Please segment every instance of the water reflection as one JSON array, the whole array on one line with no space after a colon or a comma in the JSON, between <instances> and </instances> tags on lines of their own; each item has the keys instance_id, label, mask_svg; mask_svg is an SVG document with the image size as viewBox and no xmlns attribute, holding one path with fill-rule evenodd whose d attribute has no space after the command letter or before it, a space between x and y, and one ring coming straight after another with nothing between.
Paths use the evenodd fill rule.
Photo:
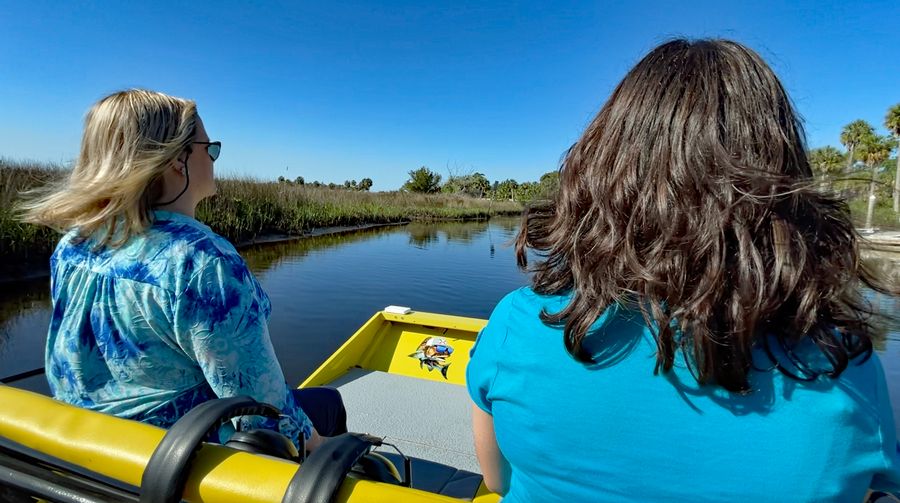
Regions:
<instances>
[{"instance_id":1,"label":"water reflection","mask_svg":"<svg viewBox=\"0 0 900 503\"><path fill-rule=\"evenodd\" d=\"M499 223L495 221L489 225L488 221L478 222L449 222L438 226L426 223L412 223L408 225L409 239L409 244L423 249L441 242L460 243L464 244L469 243L486 235L492 244L491 228L501 231L509 231L515 229L515 220L505 219Z\"/></svg>"},{"instance_id":2,"label":"water reflection","mask_svg":"<svg viewBox=\"0 0 900 503\"><path fill-rule=\"evenodd\" d=\"M414 224L409 226L409 244L421 249L425 249L432 244L438 242L438 235L437 230L432 227L418 224Z\"/></svg>"},{"instance_id":3,"label":"water reflection","mask_svg":"<svg viewBox=\"0 0 900 503\"><path fill-rule=\"evenodd\" d=\"M900 304L900 300L881 294L874 294L869 296L869 301L872 305L875 315L871 321L873 328L872 334L873 344L876 350L880 352L886 351L889 342L894 341L900 341L900 319L897 315Z\"/></svg>"},{"instance_id":4,"label":"water reflection","mask_svg":"<svg viewBox=\"0 0 900 503\"><path fill-rule=\"evenodd\" d=\"M20 325L23 319L37 312L42 312L49 316L50 304L48 280L37 280L8 285L0 290L0 359L4 355L14 334L19 331L14 328Z\"/></svg>"},{"instance_id":5,"label":"water reflection","mask_svg":"<svg viewBox=\"0 0 900 503\"><path fill-rule=\"evenodd\" d=\"M900 311L900 299L873 292L866 296L876 314L872 321L873 329L873 340L876 350L884 353L887 349L888 343L893 340L900 340L900 319L897 315ZM866 251L863 255L866 265L875 275L894 287L900 286L900 255L874 251Z\"/></svg>"},{"instance_id":6,"label":"water reflection","mask_svg":"<svg viewBox=\"0 0 900 503\"><path fill-rule=\"evenodd\" d=\"M351 232L330 234L257 245L241 249L241 254L247 262L249 267L255 274L260 275L276 267L285 260L305 257L312 251L329 249L356 242L366 241L376 235L393 231L394 226L368 228Z\"/></svg>"}]
</instances>

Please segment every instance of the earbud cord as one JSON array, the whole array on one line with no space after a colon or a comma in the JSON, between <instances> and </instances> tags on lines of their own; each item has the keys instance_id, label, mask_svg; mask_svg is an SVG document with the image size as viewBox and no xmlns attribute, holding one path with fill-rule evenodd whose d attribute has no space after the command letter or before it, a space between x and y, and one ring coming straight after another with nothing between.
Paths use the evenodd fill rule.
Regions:
<instances>
[{"instance_id":1,"label":"earbud cord","mask_svg":"<svg viewBox=\"0 0 900 503\"><path fill-rule=\"evenodd\" d=\"M184 173L186 178L186 182L184 187L179 194L169 201L164 202L155 204L157 206L163 206L171 204L178 200L187 190L189 185L189 171L187 163L187 155L183 161L184 167Z\"/></svg>"}]
</instances>

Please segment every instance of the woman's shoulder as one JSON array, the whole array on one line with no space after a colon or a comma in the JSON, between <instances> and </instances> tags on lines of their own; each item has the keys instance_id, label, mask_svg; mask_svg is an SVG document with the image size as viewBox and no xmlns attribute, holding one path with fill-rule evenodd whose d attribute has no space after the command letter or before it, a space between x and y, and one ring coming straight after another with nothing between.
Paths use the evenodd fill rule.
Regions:
<instances>
[{"instance_id":1,"label":"woman's shoulder","mask_svg":"<svg viewBox=\"0 0 900 503\"><path fill-rule=\"evenodd\" d=\"M879 355L873 351L868 357L862 356L852 360L837 379L837 386L870 413L882 420L886 406L889 411L890 398L887 386L887 379Z\"/></svg>"},{"instance_id":2,"label":"woman's shoulder","mask_svg":"<svg viewBox=\"0 0 900 503\"><path fill-rule=\"evenodd\" d=\"M135 279L158 286L173 292L179 292L188 287L192 279L205 270L217 269L242 280L249 275L246 264L233 245L200 222L188 216L164 211L155 211L153 224L142 233L133 235L123 246L113 249L106 249L97 256L116 277L122 276L119 272L132 270L134 264L140 264L141 274L123 274L129 279Z\"/></svg>"},{"instance_id":3,"label":"woman's shoulder","mask_svg":"<svg viewBox=\"0 0 900 503\"><path fill-rule=\"evenodd\" d=\"M495 306L492 311L482 335L485 338L504 340L509 331L519 334L533 334L547 330L540 316L542 312L554 313L560 311L565 305L568 299L563 296L553 296L543 295L535 292L529 287L523 287L512 291L503 296Z\"/></svg>"},{"instance_id":4,"label":"woman's shoulder","mask_svg":"<svg viewBox=\"0 0 900 503\"><path fill-rule=\"evenodd\" d=\"M186 258L194 258L204 262L220 259L227 261L236 261L243 262L234 245L207 226L194 218L176 213L163 211L154 211L155 221L148 231L146 238L151 246L167 249L173 253Z\"/></svg>"},{"instance_id":5,"label":"woman's shoulder","mask_svg":"<svg viewBox=\"0 0 900 503\"><path fill-rule=\"evenodd\" d=\"M555 295L549 295L537 293L531 287L525 286L507 293L497 304L491 316L492 322L495 318L515 319L522 316L532 319L543 310L549 313L560 312L570 300L570 296L565 294Z\"/></svg>"},{"instance_id":6,"label":"woman's shoulder","mask_svg":"<svg viewBox=\"0 0 900 503\"><path fill-rule=\"evenodd\" d=\"M811 388L818 389L834 385L844 393L853 397L864 403L874 403L882 399L879 395L885 393L886 376L879 356L874 350L870 353L864 353L850 359L841 374L833 378L828 375L834 365L822 348L808 338L803 338L800 342L793 346L788 354L783 347L771 342L768 345L768 354L764 360L770 363L765 368L776 362L787 372L794 375L804 375L803 368L815 370L819 375L809 383ZM758 354L765 355L762 349L756 348Z\"/></svg>"},{"instance_id":7,"label":"woman's shoulder","mask_svg":"<svg viewBox=\"0 0 900 503\"><path fill-rule=\"evenodd\" d=\"M876 433L873 429L887 428L894 431L890 399L885 372L878 354L874 352L860 355L850 359L845 369L838 376L831 375L835 365L824 352L807 337L790 348L790 353L775 344L769 344L768 351L755 347L754 370L750 375L750 382L755 392L750 396L762 401L767 409L777 402L784 404L792 402L798 406L784 410L797 412L792 419L801 422L808 420L804 411L813 408L817 409L820 419L830 417L833 423L856 429L864 429L870 434Z\"/></svg>"},{"instance_id":8,"label":"woman's shoulder","mask_svg":"<svg viewBox=\"0 0 900 503\"><path fill-rule=\"evenodd\" d=\"M54 259L61 255L66 253L69 249L77 245L78 241L78 233L77 229L70 229L61 236L55 247L52 257Z\"/></svg>"}]
</instances>

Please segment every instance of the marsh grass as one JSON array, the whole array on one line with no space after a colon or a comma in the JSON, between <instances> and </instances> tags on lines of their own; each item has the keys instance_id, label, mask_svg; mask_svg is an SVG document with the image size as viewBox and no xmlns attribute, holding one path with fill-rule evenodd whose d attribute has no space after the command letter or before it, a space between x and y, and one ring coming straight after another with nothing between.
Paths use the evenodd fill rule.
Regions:
<instances>
[{"instance_id":1,"label":"marsh grass","mask_svg":"<svg viewBox=\"0 0 900 503\"><path fill-rule=\"evenodd\" d=\"M260 236L279 234L293 235L301 234L314 228L408 221L486 219L497 214L519 214L522 208L520 204L511 202L499 202L454 195L431 195L400 192L368 192L300 186L281 183L226 179L218 182L218 196L200 204L197 218L207 223L215 230L235 242L245 242Z\"/></svg>"},{"instance_id":2,"label":"marsh grass","mask_svg":"<svg viewBox=\"0 0 900 503\"><path fill-rule=\"evenodd\" d=\"M495 215L521 213L522 205L514 202L499 202L462 196L438 194L430 195L399 192L362 192L340 189L319 188L247 179L224 179L218 181L218 194L198 206L197 218L238 246L263 237L301 235L316 228L389 223L408 221L487 219ZM49 256L60 236L50 229L19 222L15 217L15 205L26 191L59 179L68 173L64 166L12 161L0 158L0 273L0 281L46 273Z\"/></svg>"},{"instance_id":3,"label":"marsh grass","mask_svg":"<svg viewBox=\"0 0 900 503\"><path fill-rule=\"evenodd\" d=\"M15 202L21 197L21 193L29 189L40 186L64 176L65 170L61 166L22 162L13 163L0 158L0 282L10 276L23 277L33 272L40 272L48 267L47 260L59 236L54 230L20 222L14 216Z\"/></svg>"}]
</instances>

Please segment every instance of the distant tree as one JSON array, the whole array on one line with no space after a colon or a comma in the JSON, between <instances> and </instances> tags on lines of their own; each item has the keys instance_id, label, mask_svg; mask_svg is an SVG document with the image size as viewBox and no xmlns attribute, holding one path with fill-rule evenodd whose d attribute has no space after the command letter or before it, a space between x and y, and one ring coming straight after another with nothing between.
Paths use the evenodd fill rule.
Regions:
<instances>
[{"instance_id":1,"label":"distant tree","mask_svg":"<svg viewBox=\"0 0 900 503\"><path fill-rule=\"evenodd\" d=\"M498 183L496 190L494 192L494 199L501 200L517 200L517 192L519 188L519 183L511 178Z\"/></svg>"},{"instance_id":2,"label":"distant tree","mask_svg":"<svg viewBox=\"0 0 900 503\"><path fill-rule=\"evenodd\" d=\"M844 127L840 136L840 142L848 149L847 168L848 172L852 168L853 162L857 159L856 150L859 145L871 137L875 136L873 127L867 122L863 120L855 120Z\"/></svg>"},{"instance_id":3,"label":"distant tree","mask_svg":"<svg viewBox=\"0 0 900 503\"><path fill-rule=\"evenodd\" d=\"M371 178L364 178L362 179L361 179L357 187L359 191L368 191L372 188L373 182Z\"/></svg>"},{"instance_id":4,"label":"distant tree","mask_svg":"<svg viewBox=\"0 0 900 503\"><path fill-rule=\"evenodd\" d=\"M328 183L327 187L330 189L335 189L339 186L338 185L332 182L330 183Z\"/></svg>"},{"instance_id":5,"label":"distant tree","mask_svg":"<svg viewBox=\"0 0 900 503\"><path fill-rule=\"evenodd\" d=\"M467 188L467 192L474 197L484 197L490 190L490 183L483 173L477 172L469 176L469 183Z\"/></svg>"},{"instance_id":6,"label":"distant tree","mask_svg":"<svg viewBox=\"0 0 900 503\"><path fill-rule=\"evenodd\" d=\"M481 173L477 172L472 174L464 175L450 176L441 189L443 193L465 194L474 197L481 198L488 194L491 188L489 180Z\"/></svg>"},{"instance_id":7,"label":"distant tree","mask_svg":"<svg viewBox=\"0 0 900 503\"><path fill-rule=\"evenodd\" d=\"M886 116L884 125L890 132L898 143L898 151L893 190L893 209L895 213L900 212L900 102L889 109Z\"/></svg>"},{"instance_id":8,"label":"distant tree","mask_svg":"<svg viewBox=\"0 0 900 503\"><path fill-rule=\"evenodd\" d=\"M350 180L345 180L343 184L343 185L345 189L350 189L354 184L355 186L355 182L354 180L352 184Z\"/></svg>"},{"instance_id":9,"label":"distant tree","mask_svg":"<svg viewBox=\"0 0 900 503\"><path fill-rule=\"evenodd\" d=\"M813 149L808 152L808 158L814 175L818 177L823 188L826 186L827 179L841 172L844 166L844 156L842 152L836 148L831 146L826 146L819 148Z\"/></svg>"},{"instance_id":10,"label":"distant tree","mask_svg":"<svg viewBox=\"0 0 900 503\"><path fill-rule=\"evenodd\" d=\"M283 176L279 176L277 180L280 183L285 183L286 181L285 177Z\"/></svg>"},{"instance_id":11,"label":"distant tree","mask_svg":"<svg viewBox=\"0 0 900 503\"><path fill-rule=\"evenodd\" d=\"M305 181L303 177L301 176L297 176L294 182L295 184L300 185L304 185L305 183Z\"/></svg>"},{"instance_id":12,"label":"distant tree","mask_svg":"<svg viewBox=\"0 0 900 503\"><path fill-rule=\"evenodd\" d=\"M539 181L540 185L540 196L543 198L550 198L558 192L559 188L559 171L551 171L541 176Z\"/></svg>"},{"instance_id":13,"label":"distant tree","mask_svg":"<svg viewBox=\"0 0 900 503\"><path fill-rule=\"evenodd\" d=\"M450 176L445 183L440 186L440 192L447 194L451 194L455 193L459 191L459 187L458 178L454 176Z\"/></svg>"},{"instance_id":14,"label":"distant tree","mask_svg":"<svg viewBox=\"0 0 900 503\"><path fill-rule=\"evenodd\" d=\"M872 228L872 219L874 211L876 196L876 187L877 167L883 163L889 157L893 147L893 141L890 137L874 135L874 134L863 139L857 146L858 155L870 170L871 174L868 205L865 228Z\"/></svg>"},{"instance_id":15,"label":"distant tree","mask_svg":"<svg viewBox=\"0 0 900 503\"><path fill-rule=\"evenodd\" d=\"M404 184L403 189L411 192L428 193L432 193L437 192L440 188L441 175L430 170L427 167L423 166L416 170L409 171L409 180Z\"/></svg>"},{"instance_id":16,"label":"distant tree","mask_svg":"<svg viewBox=\"0 0 900 503\"><path fill-rule=\"evenodd\" d=\"M530 201L541 196L541 184L538 182L522 182L518 187L515 193L517 201Z\"/></svg>"}]
</instances>

